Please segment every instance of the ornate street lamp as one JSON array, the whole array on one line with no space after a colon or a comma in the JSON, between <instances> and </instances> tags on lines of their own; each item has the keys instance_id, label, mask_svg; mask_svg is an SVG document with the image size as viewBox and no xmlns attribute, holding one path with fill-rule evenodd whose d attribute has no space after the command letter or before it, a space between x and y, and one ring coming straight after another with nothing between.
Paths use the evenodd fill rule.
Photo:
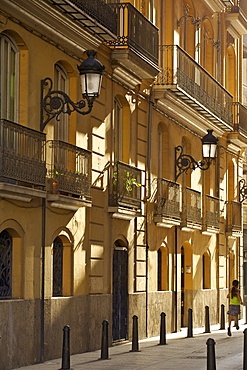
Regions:
<instances>
[{"instance_id":1,"label":"ornate street lamp","mask_svg":"<svg viewBox=\"0 0 247 370\"><path fill-rule=\"evenodd\" d=\"M209 169L213 159L215 158L216 154L217 143L218 139L212 134L213 130L206 130L209 132L201 139L202 143L202 149L203 161L196 162L194 158L190 155L183 153L183 147L178 145L175 149L176 156L175 165L175 182L178 178L183 172L187 173L188 169L194 170L199 167L201 170L205 170Z\"/></svg>"},{"instance_id":2,"label":"ornate street lamp","mask_svg":"<svg viewBox=\"0 0 247 370\"><path fill-rule=\"evenodd\" d=\"M53 86L52 79L48 77L42 80L41 81L41 115L40 130L43 131L47 123L54 117L58 120L61 113L70 114L74 111L80 114L85 115L90 113L92 109L95 98L99 97L101 86L102 76L104 68L101 62L95 59L96 52L94 50L86 51L88 58L82 62L78 68L81 78L82 97L87 100L88 109L84 112L83 109L86 105L86 103L83 99L75 104L64 91L56 90L52 90ZM48 92L44 97L44 89L48 86ZM43 116L45 112L46 117Z\"/></svg>"},{"instance_id":3,"label":"ornate street lamp","mask_svg":"<svg viewBox=\"0 0 247 370\"><path fill-rule=\"evenodd\" d=\"M239 201L240 203L244 202L247 197L247 187L245 179L240 179L239 184Z\"/></svg>"}]
</instances>

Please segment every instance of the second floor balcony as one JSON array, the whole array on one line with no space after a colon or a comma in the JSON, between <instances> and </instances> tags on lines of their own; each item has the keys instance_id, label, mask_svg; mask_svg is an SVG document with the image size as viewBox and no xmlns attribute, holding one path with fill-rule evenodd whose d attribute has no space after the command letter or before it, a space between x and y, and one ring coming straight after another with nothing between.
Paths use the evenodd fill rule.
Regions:
<instances>
[{"instance_id":1,"label":"second floor balcony","mask_svg":"<svg viewBox=\"0 0 247 370\"><path fill-rule=\"evenodd\" d=\"M140 214L141 210L141 199L142 171L135 167L129 165L122 162L116 162L114 166L110 166L108 172L108 211L113 214L113 216L117 218L130 219Z\"/></svg>"},{"instance_id":2,"label":"second floor balcony","mask_svg":"<svg viewBox=\"0 0 247 370\"><path fill-rule=\"evenodd\" d=\"M240 236L242 232L242 214L241 216L242 209L241 204L240 202L232 201L227 201L226 204L226 232L231 236Z\"/></svg>"},{"instance_id":3,"label":"second floor balcony","mask_svg":"<svg viewBox=\"0 0 247 370\"><path fill-rule=\"evenodd\" d=\"M91 206L91 152L68 143L57 140L47 141L47 163L48 171L47 175L48 179L48 199L53 207L63 208L75 210L82 206Z\"/></svg>"},{"instance_id":4,"label":"second floor balcony","mask_svg":"<svg viewBox=\"0 0 247 370\"><path fill-rule=\"evenodd\" d=\"M201 204L202 204L201 197L201 192L197 191L187 187L182 189L182 208L181 223L181 227L183 230L192 231L195 229L200 229L201 231L202 225L202 216L201 218L202 213Z\"/></svg>"},{"instance_id":5,"label":"second floor balcony","mask_svg":"<svg viewBox=\"0 0 247 370\"><path fill-rule=\"evenodd\" d=\"M119 60L127 69L133 70L139 78L154 78L157 74L159 70L158 67L158 28L155 26L132 5L129 3L113 3L108 5L110 5L117 17L117 39L109 41L108 45L113 48L112 58L116 64Z\"/></svg>"},{"instance_id":6,"label":"second floor balcony","mask_svg":"<svg viewBox=\"0 0 247 370\"><path fill-rule=\"evenodd\" d=\"M229 23L229 20L234 27L237 30L241 36L247 33L247 21L246 23L247 17L247 4L246 0L231 0L231 4L227 4L226 17L226 19Z\"/></svg>"},{"instance_id":7,"label":"second floor balcony","mask_svg":"<svg viewBox=\"0 0 247 370\"><path fill-rule=\"evenodd\" d=\"M219 198L214 197L207 195L205 195L203 201L203 221L202 232L205 234L219 233L220 225L220 202Z\"/></svg>"},{"instance_id":8,"label":"second floor balcony","mask_svg":"<svg viewBox=\"0 0 247 370\"><path fill-rule=\"evenodd\" d=\"M182 49L178 46L174 45L164 45L160 47L160 61L161 71L158 75L154 90L155 92L155 97L162 100L165 96L165 92L169 90L200 113L220 127L232 131L232 97L228 91L226 90L202 67Z\"/></svg>"},{"instance_id":9,"label":"second floor balcony","mask_svg":"<svg viewBox=\"0 0 247 370\"><path fill-rule=\"evenodd\" d=\"M229 139L234 142L238 145L243 146L244 142L246 145L247 141L247 109L245 106L238 102L234 102L232 106L233 116L233 126L234 132L230 133L229 135Z\"/></svg>"},{"instance_id":10,"label":"second floor balcony","mask_svg":"<svg viewBox=\"0 0 247 370\"><path fill-rule=\"evenodd\" d=\"M2 119L0 122L0 196L2 197L14 199L28 202L35 197L45 197L46 172L45 149L45 134L39 132L7 120Z\"/></svg>"},{"instance_id":11,"label":"second floor balcony","mask_svg":"<svg viewBox=\"0 0 247 370\"><path fill-rule=\"evenodd\" d=\"M176 183L162 178L158 178L157 181L156 197L155 202L154 221L157 225L169 228L176 225L180 225L181 220L180 215L180 186Z\"/></svg>"},{"instance_id":12,"label":"second floor balcony","mask_svg":"<svg viewBox=\"0 0 247 370\"><path fill-rule=\"evenodd\" d=\"M54 6L59 7L61 11L65 13L77 23L81 24L87 29L92 30L95 34L100 36L105 40L112 40L116 38L117 28L117 21L116 16L108 4L107 4L102 0L92 0L88 1L76 0L49 0Z\"/></svg>"}]
</instances>

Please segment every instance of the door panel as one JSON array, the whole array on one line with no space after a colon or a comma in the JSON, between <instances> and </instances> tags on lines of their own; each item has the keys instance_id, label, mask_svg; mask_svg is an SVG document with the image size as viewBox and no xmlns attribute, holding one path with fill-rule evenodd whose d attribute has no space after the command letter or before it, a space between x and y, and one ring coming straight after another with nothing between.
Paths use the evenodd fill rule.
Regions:
<instances>
[{"instance_id":1,"label":"door panel","mask_svg":"<svg viewBox=\"0 0 247 370\"><path fill-rule=\"evenodd\" d=\"M115 249L113 257L113 308L112 327L112 331L113 341L123 340L127 339L127 326L128 304L128 255L127 250L122 250Z\"/></svg>"}]
</instances>

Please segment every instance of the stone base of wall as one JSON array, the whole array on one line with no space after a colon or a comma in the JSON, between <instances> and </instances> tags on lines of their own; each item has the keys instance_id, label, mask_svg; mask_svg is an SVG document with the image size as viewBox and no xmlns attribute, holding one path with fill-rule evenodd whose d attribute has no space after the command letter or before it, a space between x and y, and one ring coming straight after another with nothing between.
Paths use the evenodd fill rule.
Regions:
<instances>
[{"instance_id":1,"label":"stone base of wall","mask_svg":"<svg viewBox=\"0 0 247 370\"><path fill-rule=\"evenodd\" d=\"M95 350L101 348L102 324L103 320L107 319L111 324L111 295L95 295L91 296L67 297L45 299L45 311L44 320L45 324L44 343L44 361L62 357L62 351L63 329L65 325L70 325L70 350L72 354ZM8 300L0 302L0 368L7 370L40 362L41 345L40 338L41 319L40 312L40 300ZM109 333L111 333L111 327L109 324Z\"/></svg>"}]
</instances>

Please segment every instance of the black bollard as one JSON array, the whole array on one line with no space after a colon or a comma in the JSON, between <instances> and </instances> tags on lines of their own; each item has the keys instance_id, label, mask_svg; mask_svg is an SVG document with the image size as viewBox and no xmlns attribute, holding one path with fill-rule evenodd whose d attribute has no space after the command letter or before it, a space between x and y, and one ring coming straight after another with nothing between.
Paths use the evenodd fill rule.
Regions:
<instances>
[{"instance_id":1,"label":"black bollard","mask_svg":"<svg viewBox=\"0 0 247 370\"><path fill-rule=\"evenodd\" d=\"M210 338L209 338L206 343L207 345L207 370L216 370L215 350L215 343L214 339Z\"/></svg>"},{"instance_id":2,"label":"black bollard","mask_svg":"<svg viewBox=\"0 0 247 370\"><path fill-rule=\"evenodd\" d=\"M210 321L209 310L209 306L205 306L205 333L210 333Z\"/></svg>"},{"instance_id":3,"label":"black bollard","mask_svg":"<svg viewBox=\"0 0 247 370\"><path fill-rule=\"evenodd\" d=\"M139 348L138 335L138 318L135 314L133 317L132 338L132 348L131 352L139 352Z\"/></svg>"},{"instance_id":4,"label":"black bollard","mask_svg":"<svg viewBox=\"0 0 247 370\"><path fill-rule=\"evenodd\" d=\"M107 359L109 358L108 353L108 326L109 324L107 320L104 320L102 323L102 335L101 352L101 359Z\"/></svg>"},{"instance_id":5,"label":"black bollard","mask_svg":"<svg viewBox=\"0 0 247 370\"><path fill-rule=\"evenodd\" d=\"M221 323L220 330L225 330L225 308L224 304L221 304Z\"/></svg>"},{"instance_id":6,"label":"black bollard","mask_svg":"<svg viewBox=\"0 0 247 370\"><path fill-rule=\"evenodd\" d=\"M63 329L63 340L62 359L62 365L61 370L68 369L70 369L70 328L67 324Z\"/></svg>"},{"instance_id":7,"label":"black bollard","mask_svg":"<svg viewBox=\"0 0 247 370\"><path fill-rule=\"evenodd\" d=\"M167 344L166 341L166 315L163 311L161 314L160 332L160 343L158 344L162 345L166 345Z\"/></svg>"},{"instance_id":8,"label":"black bollard","mask_svg":"<svg viewBox=\"0 0 247 370\"><path fill-rule=\"evenodd\" d=\"M243 362L243 370L247 370L247 329L245 329L244 332L244 347Z\"/></svg>"},{"instance_id":9,"label":"black bollard","mask_svg":"<svg viewBox=\"0 0 247 370\"><path fill-rule=\"evenodd\" d=\"M188 310L188 332L187 337L193 337L193 322L192 315L193 311L190 307Z\"/></svg>"}]
</instances>

